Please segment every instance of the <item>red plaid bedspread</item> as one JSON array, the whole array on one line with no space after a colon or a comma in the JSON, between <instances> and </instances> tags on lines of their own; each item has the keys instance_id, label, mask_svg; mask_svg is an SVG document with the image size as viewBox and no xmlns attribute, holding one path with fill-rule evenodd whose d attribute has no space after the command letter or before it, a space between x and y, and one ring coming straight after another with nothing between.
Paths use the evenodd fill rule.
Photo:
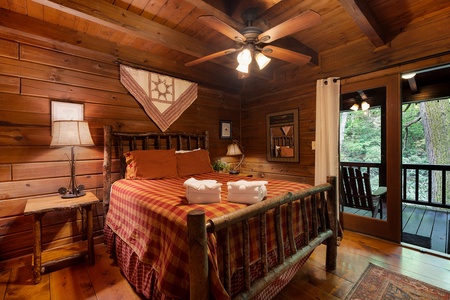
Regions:
<instances>
[{"instance_id":1,"label":"red plaid bedspread","mask_svg":"<svg viewBox=\"0 0 450 300\"><path fill-rule=\"evenodd\" d=\"M187 215L190 210L200 209L205 211L206 219L214 218L247 206L247 205L227 202L227 182L241 180L261 180L257 179L238 177L233 175L214 173L192 176L198 180L213 179L223 183L220 203L206 204L189 204L185 196L185 188L182 183L189 177L159 180L120 180L115 182L112 187L109 210L106 219L106 225L133 249L140 261L151 265L156 270L158 290L167 296L185 298L189 293L189 281L187 231ZM277 180L269 180L267 187L269 198L286 192L300 190L310 187L310 185ZM212 290L221 290L216 287Z\"/></svg>"}]
</instances>

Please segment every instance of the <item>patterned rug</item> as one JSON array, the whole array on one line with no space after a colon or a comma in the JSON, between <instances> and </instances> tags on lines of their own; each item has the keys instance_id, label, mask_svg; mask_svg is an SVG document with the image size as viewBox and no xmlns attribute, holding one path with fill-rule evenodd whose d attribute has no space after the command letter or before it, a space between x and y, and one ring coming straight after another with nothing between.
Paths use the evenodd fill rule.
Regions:
<instances>
[{"instance_id":1,"label":"patterned rug","mask_svg":"<svg viewBox=\"0 0 450 300\"><path fill-rule=\"evenodd\" d=\"M348 300L368 300L372 299L383 300L396 300L409 299L413 300L418 299L426 299L435 300L450 299L450 292L433 286L406 276L396 273L375 265L370 264L356 284L352 289L345 299Z\"/></svg>"}]
</instances>

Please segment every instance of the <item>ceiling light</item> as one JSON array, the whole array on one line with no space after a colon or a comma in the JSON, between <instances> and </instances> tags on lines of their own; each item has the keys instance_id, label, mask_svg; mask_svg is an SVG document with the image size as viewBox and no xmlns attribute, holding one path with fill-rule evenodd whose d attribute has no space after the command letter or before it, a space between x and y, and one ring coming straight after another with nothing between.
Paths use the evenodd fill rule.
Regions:
<instances>
[{"instance_id":1,"label":"ceiling light","mask_svg":"<svg viewBox=\"0 0 450 300\"><path fill-rule=\"evenodd\" d=\"M249 49L245 49L237 55L237 60L239 64L248 65L251 63L252 59L252 55Z\"/></svg>"},{"instance_id":2,"label":"ceiling light","mask_svg":"<svg viewBox=\"0 0 450 300\"><path fill-rule=\"evenodd\" d=\"M272 60L260 52L257 52L255 56L255 59L260 69L261 70L268 65L268 63Z\"/></svg>"},{"instance_id":3,"label":"ceiling light","mask_svg":"<svg viewBox=\"0 0 450 300\"><path fill-rule=\"evenodd\" d=\"M364 100L361 104L361 109L364 111L368 110L370 108L370 104L365 101Z\"/></svg>"},{"instance_id":4,"label":"ceiling light","mask_svg":"<svg viewBox=\"0 0 450 300\"><path fill-rule=\"evenodd\" d=\"M354 111L357 111L359 109L359 105L356 103L354 104L353 105L350 109Z\"/></svg>"},{"instance_id":5,"label":"ceiling light","mask_svg":"<svg viewBox=\"0 0 450 300\"><path fill-rule=\"evenodd\" d=\"M248 73L249 71L249 65L247 64L239 64L237 68L235 69L242 73Z\"/></svg>"},{"instance_id":6,"label":"ceiling light","mask_svg":"<svg viewBox=\"0 0 450 300\"><path fill-rule=\"evenodd\" d=\"M405 79L410 79L416 76L416 73L404 73L406 74L402 74L402 78Z\"/></svg>"}]
</instances>

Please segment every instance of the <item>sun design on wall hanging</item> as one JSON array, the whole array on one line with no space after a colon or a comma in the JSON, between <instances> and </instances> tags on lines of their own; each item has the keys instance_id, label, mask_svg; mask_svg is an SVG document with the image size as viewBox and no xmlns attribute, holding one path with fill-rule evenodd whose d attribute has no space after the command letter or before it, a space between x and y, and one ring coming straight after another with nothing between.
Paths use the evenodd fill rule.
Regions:
<instances>
[{"instance_id":1,"label":"sun design on wall hanging","mask_svg":"<svg viewBox=\"0 0 450 300\"><path fill-rule=\"evenodd\" d=\"M157 97L155 97L156 99L169 102L173 101L173 94L172 90L173 88L173 84L172 82L168 82L167 78L163 78L162 76L156 76L157 80L152 79L152 83L153 87L151 91L157 93Z\"/></svg>"}]
</instances>

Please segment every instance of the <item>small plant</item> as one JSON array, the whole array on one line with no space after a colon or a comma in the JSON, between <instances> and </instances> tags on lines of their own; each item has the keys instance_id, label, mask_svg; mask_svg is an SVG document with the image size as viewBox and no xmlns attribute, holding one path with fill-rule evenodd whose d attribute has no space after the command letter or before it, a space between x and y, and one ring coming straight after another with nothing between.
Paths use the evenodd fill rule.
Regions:
<instances>
[{"instance_id":1,"label":"small plant","mask_svg":"<svg viewBox=\"0 0 450 300\"><path fill-rule=\"evenodd\" d=\"M225 162L223 162L219 159L215 161L212 166L215 171L218 172L223 172L229 170L229 165Z\"/></svg>"}]
</instances>

